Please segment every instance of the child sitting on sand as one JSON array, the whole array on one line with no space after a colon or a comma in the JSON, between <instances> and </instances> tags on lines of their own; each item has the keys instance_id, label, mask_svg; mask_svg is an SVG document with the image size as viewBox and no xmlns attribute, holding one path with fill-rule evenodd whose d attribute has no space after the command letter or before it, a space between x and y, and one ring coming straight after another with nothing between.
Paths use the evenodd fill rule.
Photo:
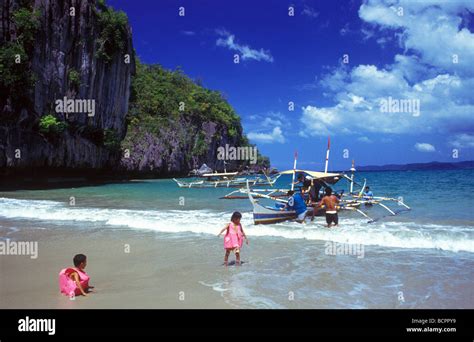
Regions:
<instances>
[{"instance_id":1,"label":"child sitting on sand","mask_svg":"<svg viewBox=\"0 0 474 342\"><path fill-rule=\"evenodd\" d=\"M218 235L219 236L225 231L227 231L224 237L224 247L226 251L224 261L224 265L227 266L228 264L228 258L231 251L235 252L236 260L236 265L240 265L240 249L243 244L243 238L245 238L248 245L248 239L245 234L241 225L240 222L242 216L240 212L234 212L231 218L231 222L226 225L221 231Z\"/></svg>"},{"instance_id":2,"label":"child sitting on sand","mask_svg":"<svg viewBox=\"0 0 474 342\"><path fill-rule=\"evenodd\" d=\"M59 285L61 293L62 293L72 298L76 295L81 295L87 296L87 292L94 287L89 286L89 282L90 278L84 270L87 264L87 257L82 254L78 254L73 257L74 268L66 268L60 271L59 276Z\"/></svg>"}]
</instances>

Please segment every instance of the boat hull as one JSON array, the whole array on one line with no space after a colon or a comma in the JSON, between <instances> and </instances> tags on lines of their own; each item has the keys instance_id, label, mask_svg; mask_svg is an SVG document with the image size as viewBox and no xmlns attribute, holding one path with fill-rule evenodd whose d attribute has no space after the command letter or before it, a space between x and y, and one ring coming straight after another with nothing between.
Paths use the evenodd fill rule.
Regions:
<instances>
[{"instance_id":1,"label":"boat hull","mask_svg":"<svg viewBox=\"0 0 474 342\"><path fill-rule=\"evenodd\" d=\"M297 214L293 211L283 211L275 209L271 209L263 207L266 211L261 210L257 211L254 210L253 215L255 225L262 224L270 224L283 222L288 221L296 220ZM324 216L324 209L318 210L315 216ZM310 216L312 215L313 207L308 207L307 215Z\"/></svg>"},{"instance_id":2,"label":"boat hull","mask_svg":"<svg viewBox=\"0 0 474 342\"><path fill-rule=\"evenodd\" d=\"M296 212L291 210L282 210L275 208L260 205L256 200L252 198L254 225L263 224L270 224L294 220L297 218ZM316 214L316 216L320 216L324 215L324 209L319 209ZM311 215L313 211L313 207L308 207L307 210L308 215Z\"/></svg>"}]
</instances>

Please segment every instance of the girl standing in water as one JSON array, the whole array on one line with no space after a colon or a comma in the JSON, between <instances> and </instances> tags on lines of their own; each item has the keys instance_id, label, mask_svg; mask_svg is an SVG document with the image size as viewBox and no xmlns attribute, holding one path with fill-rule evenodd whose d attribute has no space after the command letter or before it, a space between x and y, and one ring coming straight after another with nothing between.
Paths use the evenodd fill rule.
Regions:
<instances>
[{"instance_id":1,"label":"girl standing in water","mask_svg":"<svg viewBox=\"0 0 474 342\"><path fill-rule=\"evenodd\" d=\"M236 265L240 265L240 250L243 244L244 237L248 245L248 239L245 234L241 225L240 222L242 216L240 212L234 212L231 218L231 222L226 225L221 231L218 235L219 237L225 230L226 234L224 237L224 247L226 251L224 261L224 265L227 267L229 254L233 251L236 256Z\"/></svg>"}]
</instances>

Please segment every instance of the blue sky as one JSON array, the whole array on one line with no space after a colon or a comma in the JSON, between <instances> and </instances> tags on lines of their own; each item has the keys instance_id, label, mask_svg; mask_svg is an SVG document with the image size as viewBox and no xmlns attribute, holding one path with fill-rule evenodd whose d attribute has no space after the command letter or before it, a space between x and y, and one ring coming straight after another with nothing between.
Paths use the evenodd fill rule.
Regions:
<instances>
[{"instance_id":1,"label":"blue sky","mask_svg":"<svg viewBox=\"0 0 474 342\"><path fill-rule=\"evenodd\" d=\"M179 66L193 79L200 79L205 86L222 92L241 117L245 132L262 153L270 157L273 167L291 169L294 150L298 150L300 167L323 169L328 134L331 138L330 170L349 169L352 158L359 165L440 161L474 160L474 1L419 1L343 1L265 0L261 1L173 0L108 0L109 5L127 12L133 31L134 46L141 60L146 63L158 63L171 70ZM185 9L185 16L177 15L181 6ZM234 63L234 54L239 55L240 63ZM289 110L289 102L294 102L294 111ZM294 16L289 15L289 7L294 8ZM397 108L396 103L406 105Z\"/></svg>"}]
</instances>

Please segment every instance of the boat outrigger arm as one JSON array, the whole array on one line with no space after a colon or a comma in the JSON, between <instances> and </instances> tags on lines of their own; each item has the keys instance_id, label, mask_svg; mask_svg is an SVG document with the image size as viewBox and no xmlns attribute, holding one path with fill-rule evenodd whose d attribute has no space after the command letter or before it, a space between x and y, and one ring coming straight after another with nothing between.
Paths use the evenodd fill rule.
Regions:
<instances>
[{"instance_id":1,"label":"boat outrigger arm","mask_svg":"<svg viewBox=\"0 0 474 342\"><path fill-rule=\"evenodd\" d=\"M386 210L392 215L394 216L401 212L411 210L411 208L407 205L400 199L387 197L375 196L368 198L363 197L363 191L366 185L366 179L364 179L364 183L358 195L350 194L355 197L354 201L366 204L373 205L379 205ZM397 204L404 207L406 209L399 210L395 212L389 207L382 203L382 201L390 201L397 202Z\"/></svg>"},{"instance_id":2,"label":"boat outrigger arm","mask_svg":"<svg viewBox=\"0 0 474 342\"><path fill-rule=\"evenodd\" d=\"M282 197L287 197L287 193L290 189L278 189L275 188L271 189L252 189L252 193L253 197L258 198L267 198L275 200ZM221 199L248 199L248 190L245 188L239 188L220 198Z\"/></svg>"}]
</instances>

